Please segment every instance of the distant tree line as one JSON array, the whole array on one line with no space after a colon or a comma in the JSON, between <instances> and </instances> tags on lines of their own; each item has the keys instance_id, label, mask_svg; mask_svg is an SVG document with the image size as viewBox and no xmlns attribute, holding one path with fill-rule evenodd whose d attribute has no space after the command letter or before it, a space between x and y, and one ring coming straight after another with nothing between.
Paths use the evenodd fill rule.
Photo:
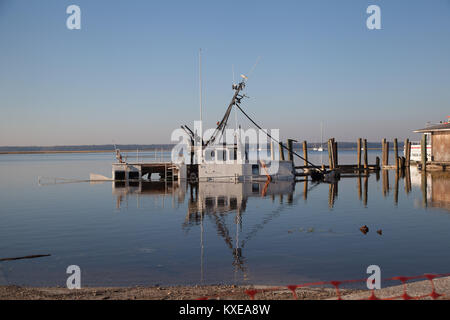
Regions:
<instances>
[{"instance_id":1,"label":"distant tree line","mask_svg":"<svg viewBox=\"0 0 450 320\"><path fill-rule=\"evenodd\" d=\"M114 145L110 144L108 145L89 145L55 146L0 146L0 152L30 152L73 151L114 151ZM137 144L123 144L121 145L116 145L116 147L123 151L148 150L171 150L175 144L151 144L147 145ZM345 149L356 149L357 145L356 142L338 142L338 148ZM368 149L381 149L381 142L367 142ZM308 148L318 147L321 143L308 143ZM294 149L302 148L301 143L294 143ZM399 148L403 148L403 142L399 141ZM389 147L393 148L393 143L391 143ZM327 142L322 145L326 148ZM270 146L268 143L268 149Z\"/></svg>"}]
</instances>

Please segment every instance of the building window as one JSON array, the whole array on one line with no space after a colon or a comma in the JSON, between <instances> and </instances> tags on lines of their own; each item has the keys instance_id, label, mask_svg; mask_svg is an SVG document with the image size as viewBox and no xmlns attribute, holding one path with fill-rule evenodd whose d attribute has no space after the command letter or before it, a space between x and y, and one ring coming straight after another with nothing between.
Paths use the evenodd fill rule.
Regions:
<instances>
[{"instance_id":1,"label":"building window","mask_svg":"<svg viewBox=\"0 0 450 320\"><path fill-rule=\"evenodd\" d=\"M252 175L259 175L259 166L258 164L254 164L253 166L252 164Z\"/></svg>"}]
</instances>

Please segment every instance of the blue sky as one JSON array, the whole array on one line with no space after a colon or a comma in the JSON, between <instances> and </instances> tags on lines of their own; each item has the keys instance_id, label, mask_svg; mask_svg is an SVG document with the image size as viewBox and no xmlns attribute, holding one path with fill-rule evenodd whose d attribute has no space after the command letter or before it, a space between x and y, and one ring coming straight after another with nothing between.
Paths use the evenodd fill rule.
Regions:
<instances>
[{"instance_id":1,"label":"blue sky","mask_svg":"<svg viewBox=\"0 0 450 320\"><path fill-rule=\"evenodd\" d=\"M375 142L384 138L418 138L410 131L424 126L426 122L444 120L450 113L450 0L414 1L401 0L285 1L124 1L50 0L44 1L0 0L0 145L50 145L126 143L168 143L173 129L198 119L198 48L203 49L204 117L206 126L211 127L221 118L231 97L232 64L236 74L248 73L259 56L260 61L250 78L246 93L251 97L242 107L266 128L279 128L283 138L290 137L300 140L316 141L320 140L320 121L324 122L326 138L333 136L339 141L352 141L361 136ZM382 30L367 30L366 25L366 9L371 3L381 6ZM72 4L80 5L82 15L82 30L66 29L66 7ZM243 126L249 124L241 117Z\"/></svg>"}]
</instances>

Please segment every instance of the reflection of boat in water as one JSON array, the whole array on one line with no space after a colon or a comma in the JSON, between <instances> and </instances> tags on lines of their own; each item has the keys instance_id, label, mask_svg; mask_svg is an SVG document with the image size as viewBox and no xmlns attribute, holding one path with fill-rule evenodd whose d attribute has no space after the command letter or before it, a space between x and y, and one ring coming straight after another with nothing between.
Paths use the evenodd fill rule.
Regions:
<instances>
[{"instance_id":1,"label":"reflection of boat in water","mask_svg":"<svg viewBox=\"0 0 450 320\"><path fill-rule=\"evenodd\" d=\"M237 210L241 212L245 211L247 200L251 197L259 197L281 195L287 195L292 197L295 187L294 182L281 181L271 183L264 183L260 182L248 183L222 183L206 182L197 184L197 197L189 207L189 214L202 213L223 213Z\"/></svg>"},{"instance_id":2,"label":"reflection of boat in water","mask_svg":"<svg viewBox=\"0 0 450 320\"><path fill-rule=\"evenodd\" d=\"M216 227L217 233L224 241L226 245L231 251L233 258L232 265L238 270L242 271L245 277L246 268L243 253L243 248L265 225L282 213L282 207L292 205L294 201L295 182L281 181L269 183L258 182L246 183L233 183L201 182L193 184L174 182L151 182L137 181L133 182L125 181L121 182L115 181L113 185L113 193L117 198L117 208L121 208L121 203L130 196L143 197L173 197L173 203L184 203L187 197L188 206L185 219L181 228L188 230L194 227L200 227L201 235L201 272L203 280L203 258L204 242L203 238L205 218ZM269 214L261 217L262 222L246 228L248 232L242 232L242 214L246 211L248 199L253 197L258 198L263 197L280 198L280 208ZM227 225L227 216L231 213L235 214L233 221L236 226L234 236L229 225ZM288 196L285 203L284 199L284 195Z\"/></svg>"},{"instance_id":3,"label":"reflection of boat in water","mask_svg":"<svg viewBox=\"0 0 450 320\"><path fill-rule=\"evenodd\" d=\"M247 199L251 197L280 196L287 195L289 203L291 201L295 188L295 183L290 181L264 182L233 183L201 182L193 184L174 182L147 182L143 180L139 181L117 181L113 182L113 189L112 193L117 197L117 208L119 208L123 199L129 196L163 196L170 195L176 198L177 202L182 203L185 199L187 193L190 197L188 210L188 214L216 212L223 213L238 210L245 211Z\"/></svg>"}]
</instances>

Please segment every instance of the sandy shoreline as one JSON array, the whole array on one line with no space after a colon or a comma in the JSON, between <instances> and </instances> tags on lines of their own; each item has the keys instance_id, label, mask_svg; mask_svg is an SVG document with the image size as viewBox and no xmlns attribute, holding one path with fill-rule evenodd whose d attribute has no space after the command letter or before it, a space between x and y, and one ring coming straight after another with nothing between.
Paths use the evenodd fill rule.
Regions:
<instances>
[{"instance_id":1,"label":"sandy shoreline","mask_svg":"<svg viewBox=\"0 0 450 320\"><path fill-rule=\"evenodd\" d=\"M162 287L107 287L83 288L79 290L70 290L65 288L51 287L53 288L44 287L40 288L34 287L6 286L0 286L0 300L195 300L204 298L226 300L249 300L250 296L246 294L246 290L259 290L255 297L256 300L290 300L294 298L292 292L287 288L270 290L274 287L261 286L209 285L211 286L184 286ZM408 298L426 300L432 299L445 300L450 300L450 276L433 280L436 295L432 294L433 288L429 280L408 283L407 288ZM334 300L338 298L334 288L299 288L296 290L297 300ZM395 285L375 291L377 298L403 300L405 291L403 285ZM341 289L340 293L343 300L363 300L369 298L372 293L368 290ZM268 291L260 292L266 289Z\"/></svg>"},{"instance_id":2,"label":"sandy shoreline","mask_svg":"<svg viewBox=\"0 0 450 320\"><path fill-rule=\"evenodd\" d=\"M223 285L213 285L211 286L187 286L165 287L107 287L84 288L77 290L70 290L65 288L49 287L40 288L34 287L6 286L0 286L0 300L197 300L207 296L211 299L229 300L250 300L250 296L245 293L245 290L255 288ZM334 288L307 288L296 290L298 299L311 300L322 300L332 298L336 296ZM255 298L259 300L290 300L294 298L292 294L286 287L286 290L277 291L262 293L258 293ZM356 294L361 291L355 290L343 290L342 294Z\"/></svg>"}]
</instances>

